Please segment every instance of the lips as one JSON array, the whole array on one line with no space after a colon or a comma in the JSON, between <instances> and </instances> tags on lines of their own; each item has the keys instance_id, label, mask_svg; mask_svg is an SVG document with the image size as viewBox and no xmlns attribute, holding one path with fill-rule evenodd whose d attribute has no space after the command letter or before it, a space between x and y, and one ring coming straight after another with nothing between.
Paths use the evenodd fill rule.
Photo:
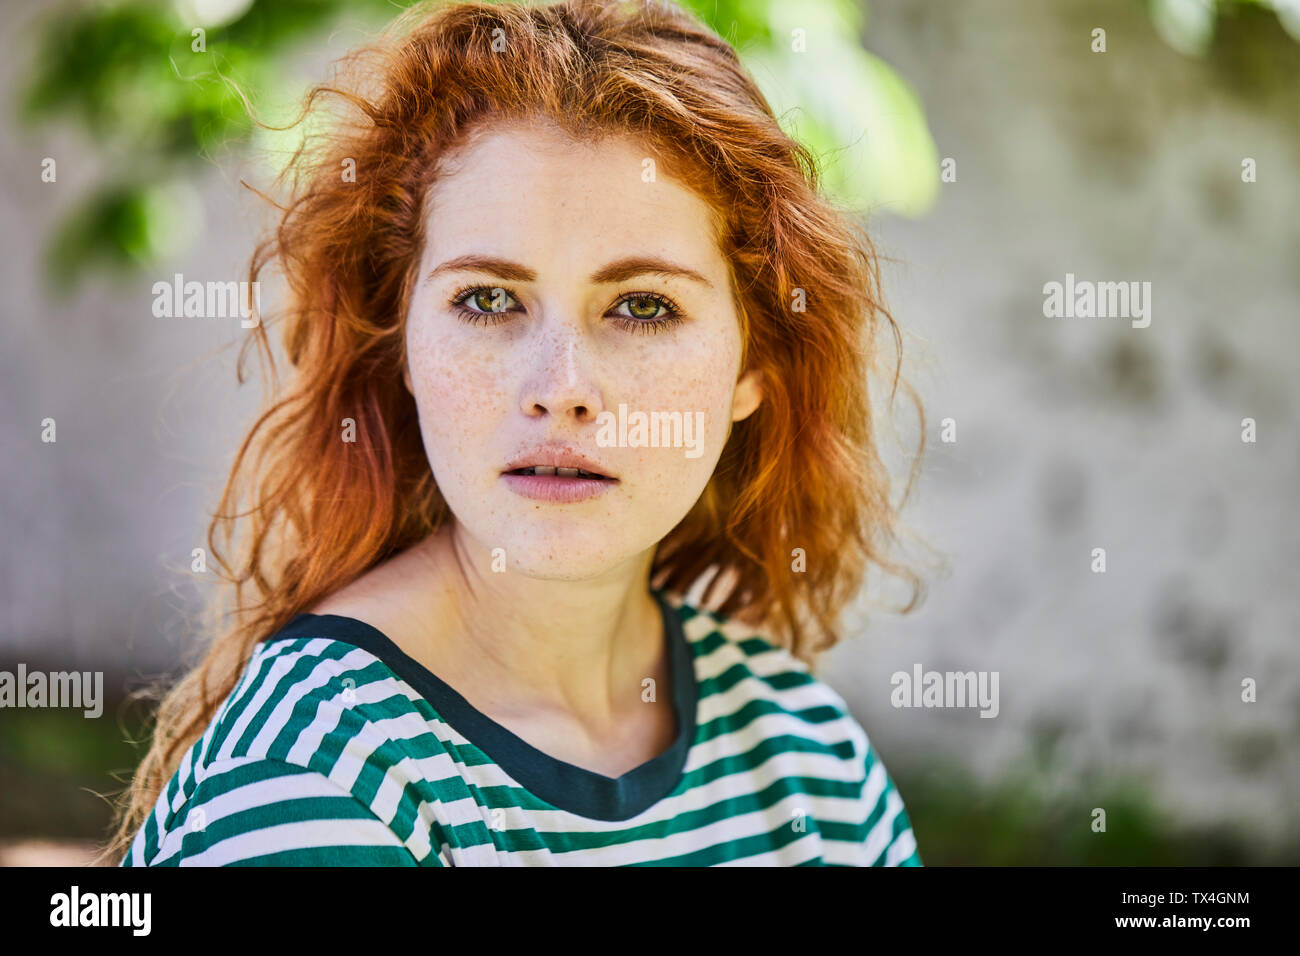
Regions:
<instances>
[{"instance_id":1,"label":"lips","mask_svg":"<svg viewBox=\"0 0 1300 956\"><path fill-rule=\"evenodd\" d=\"M594 500L613 492L615 486L619 484L618 479L606 478L586 478L565 474L525 474L506 472L500 478L511 492L541 504L572 505Z\"/></svg>"}]
</instances>

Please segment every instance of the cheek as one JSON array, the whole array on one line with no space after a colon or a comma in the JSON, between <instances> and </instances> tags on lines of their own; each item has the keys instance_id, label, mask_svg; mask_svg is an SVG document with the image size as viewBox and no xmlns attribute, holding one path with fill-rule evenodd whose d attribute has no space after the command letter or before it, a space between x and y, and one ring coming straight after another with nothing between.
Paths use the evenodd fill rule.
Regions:
<instances>
[{"instance_id":1,"label":"cheek","mask_svg":"<svg viewBox=\"0 0 1300 956\"><path fill-rule=\"evenodd\" d=\"M629 409L676 411L686 413L704 412L704 436L703 447L720 451L730 425L731 405L739 357L736 345L723 335L709 335L685 343L679 348L662 350L650 355L623 379L629 384L617 390L628 397L616 399L627 402Z\"/></svg>"},{"instance_id":2,"label":"cheek","mask_svg":"<svg viewBox=\"0 0 1300 956\"><path fill-rule=\"evenodd\" d=\"M426 427L449 422L468 424L481 417L493 401L501 401L503 393L500 387L504 364L501 357L480 349L470 350L450 336L435 336L426 332L416 332L408 341L408 358L415 400L423 418L425 414L441 420L428 420Z\"/></svg>"},{"instance_id":3,"label":"cheek","mask_svg":"<svg viewBox=\"0 0 1300 956\"><path fill-rule=\"evenodd\" d=\"M626 376L611 396L611 412L617 413L619 402L627 404L627 412L681 412L684 423L689 415L694 437L690 448L640 447L623 449L622 454L630 456L630 470L640 476L640 494L660 499L665 508L664 515L675 514L701 493L715 469L731 425L731 405L739 357L737 345L720 334L699 339L670 350L649 350L644 362Z\"/></svg>"}]
</instances>

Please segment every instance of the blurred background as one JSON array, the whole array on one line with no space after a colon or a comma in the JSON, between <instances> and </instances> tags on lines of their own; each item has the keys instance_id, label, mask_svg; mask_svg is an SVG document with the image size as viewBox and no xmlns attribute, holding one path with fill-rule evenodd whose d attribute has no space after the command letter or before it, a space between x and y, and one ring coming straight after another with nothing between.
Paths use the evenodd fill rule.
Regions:
<instances>
[{"instance_id":1,"label":"blurred background","mask_svg":"<svg viewBox=\"0 0 1300 956\"><path fill-rule=\"evenodd\" d=\"M1006 0L693 0L687 4L736 45L788 129L819 153L832 195L865 218L882 256L886 302L904 331L904 368L926 405L926 459L904 516L917 538L943 556L919 611L887 614L888 582L873 580L846 619L850 636L825 657L819 674L849 702L900 787L926 864L1300 864L1300 327L1300 3L1289 0L1064 0L1035 4ZM238 281L270 213L240 180L266 190L302 132L254 133L241 93L266 123L288 124L301 93L405 6L392 0L210 0L57 4L4 0L0 73L4 296L0 298L0 599L0 669L103 671L106 702L98 720L71 709L0 709L0 864L83 862L109 826L109 803L139 758L143 708L123 704L127 693L191 660L204 576L190 569L237 444L263 399L258 378L236 387L240 320L154 318L152 283L174 276ZM922 670L999 672L999 716L983 720L976 709L894 708L891 674ZM1151 282L1150 327L1121 318L1045 318L1044 284L1078 280ZM919 437L908 405L899 399L895 467ZM41 441L43 419L56 419L58 442ZM1106 832L1093 831L1094 808L1107 810ZM1106 549L1106 572L1093 571L1093 549ZM1255 420L1256 441L1241 440L1245 418Z\"/></svg>"}]
</instances>

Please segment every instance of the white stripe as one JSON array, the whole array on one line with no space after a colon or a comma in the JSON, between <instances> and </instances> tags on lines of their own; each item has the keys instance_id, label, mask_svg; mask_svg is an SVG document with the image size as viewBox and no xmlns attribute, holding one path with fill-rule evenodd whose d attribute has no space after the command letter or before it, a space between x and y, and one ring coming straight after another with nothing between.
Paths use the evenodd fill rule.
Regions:
<instances>
[{"instance_id":1,"label":"white stripe","mask_svg":"<svg viewBox=\"0 0 1300 956\"><path fill-rule=\"evenodd\" d=\"M144 847L144 828L142 827L131 844L128 854L132 862L131 865L136 866L145 866Z\"/></svg>"},{"instance_id":2,"label":"white stripe","mask_svg":"<svg viewBox=\"0 0 1300 956\"><path fill-rule=\"evenodd\" d=\"M333 846L402 846L401 842L379 821L372 818L367 820L313 820L282 824L230 837L195 855L180 860L182 866L220 866L286 850Z\"/></svg>"},{"instance_id":3,"label":"white stripe","mask_svg":"<svg viewBox=\"0 0 1300 956\"><path fill-rule=\"evenodd\" d=\"M187 799L185 783L187 783L193 768L193 759L194 747L187 749L177 769L178 784L175 795L169 808L172 814L178 811ZM163 791L164 796L169 787L165 787Z\"/></svg>"},{"instance_id":4,"label":"white stripe","mask_svg":"<svg viewBox=\"0 0 1300 956\"><path fill-rule=\"evenodd\" d=\"M881 796L888 784L888 775L883 763L877 760L868 774L861 797L862 812L858 819L862 822L869 818L879 802Z\"/></svg>"},{"instance_id":5,"label":"white stripe","mask_svg":"<svg viewBox=\"0 0 1300 956\"><path fill-rule=\"evenodd\" d=\"M803 864L820 858L823 844L815 832L810 831L799 839L774 850L770 849L758 854L713 864L718 867L788 867Z\"/></svg>"},{"instance_id":6,"label":"white stripe","mask_svg":"<svg viewBox=\"0 0 1300 956\"><path fill-rule=\"evenodd\" d=\"M886 856L885 866L897 866L913 854L916 848L913 831L909 828L902 833L890 847Z\"/></svg>"},{"instance_id":7,"label":"white stripe","mask_svg":"<svg viewBox=\"0 0 1300 956\"><path fill-rule=\"evenodd\" d=\"M355 787L357 781L369 757L387 741L378 735L366 732L348 737L328 776L342 788L351 792Z\"/></svg>"},{"instance_id":8,"label":"white stripe","mask_svg":"<svg viewBox=\"0 0 1300 956\"><path fill-rule=\"evenodd\" d=\"M902 802L896 790L890 789L887 796L885 813L872 829L863 845L864 865L872 865L893 839L892 830L893 821L902 809Z\"/></svg>"}]
</instances>

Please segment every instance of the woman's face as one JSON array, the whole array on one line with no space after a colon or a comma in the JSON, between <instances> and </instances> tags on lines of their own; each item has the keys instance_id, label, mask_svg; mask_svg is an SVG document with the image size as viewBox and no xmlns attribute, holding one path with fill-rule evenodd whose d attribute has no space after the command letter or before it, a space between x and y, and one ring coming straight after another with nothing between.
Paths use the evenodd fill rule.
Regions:
<instances>
[{"instance_id":1,"label":"woman's face","mask_svg":"<svg viewBox=\"0 0 1300 956\"><path fill-rule=\"evenodd\" d=\"M407 385L417 405L423 442L436 482L479 561L504 556L504 567L532 577L573 580L592 578L643 556L675 527L700 497L721 455L732 422L748 416L762 399L756 374L738 379L742 336L709 205L693 192L652 169L649 154L632 139L610 138L597 145L578 144L550 125L528 124L484 130L447 164L425 202L426 241L406 323ZM542 446L583 455L614 482L505 474L518 462L532 462Z\"/></svg>"}]
</instances>

